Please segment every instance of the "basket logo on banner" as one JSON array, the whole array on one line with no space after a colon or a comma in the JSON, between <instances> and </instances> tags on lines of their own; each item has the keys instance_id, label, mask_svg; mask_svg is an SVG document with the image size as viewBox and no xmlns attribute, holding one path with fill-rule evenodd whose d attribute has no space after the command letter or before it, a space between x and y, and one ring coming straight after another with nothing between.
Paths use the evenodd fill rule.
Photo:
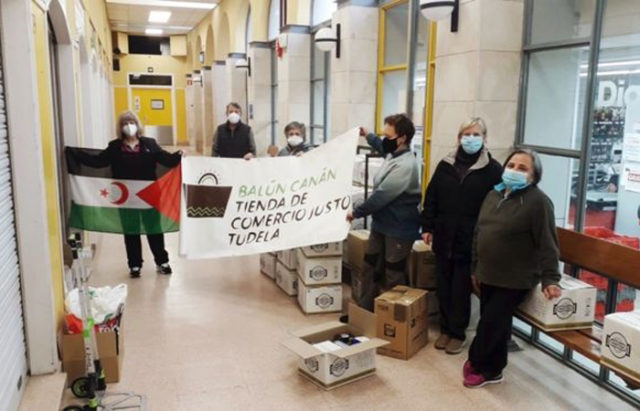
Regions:
<instances>
[{"instance_id":1,"label":"basket logo on banner","mask_svg":"<svg viewBox=\"0 0 640 411\"><path fill-rule=\"evenodd\" d=\"M351 206L352 177L359 131L354 129L299 157L256 158L249 161L234 159L203 157L186 157L182 163L182 198L180 244L180 253L187 258L210 258L256 254L345 240L349 227L345 217Z\"/></svg>"}]
</instances>

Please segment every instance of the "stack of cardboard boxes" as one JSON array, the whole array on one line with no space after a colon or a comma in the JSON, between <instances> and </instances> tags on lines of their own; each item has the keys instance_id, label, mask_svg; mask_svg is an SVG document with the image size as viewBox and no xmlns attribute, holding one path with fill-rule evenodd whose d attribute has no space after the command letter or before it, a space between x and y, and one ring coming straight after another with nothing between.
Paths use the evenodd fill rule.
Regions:
<instances>
[{"instance_id":1,"label":"stack of cardboard boxes","mask_svg":"<svg viewBox=\"0 0 640 411\"><path fill-rule=\"evenodd\" d=\"M275 280L277 285L289 296L296 296L298 293L298 284L296 271L298 264L296 249L290 250L277 251L277 259L275 271Z\"/></svg>"},{"instance_id":2,"label":"stack of cardboard boxes","mask_svg":"<svg viewBox=\"0 0 640 411\"><path fill-rule=\"evenodd\" d=\"M343 247L342 242L320 244L301 248L297 252L298 296L298 301L302 310L307 314L333 312L340 312L342 308L342 261Z\"/></svg>"}]
</instances>

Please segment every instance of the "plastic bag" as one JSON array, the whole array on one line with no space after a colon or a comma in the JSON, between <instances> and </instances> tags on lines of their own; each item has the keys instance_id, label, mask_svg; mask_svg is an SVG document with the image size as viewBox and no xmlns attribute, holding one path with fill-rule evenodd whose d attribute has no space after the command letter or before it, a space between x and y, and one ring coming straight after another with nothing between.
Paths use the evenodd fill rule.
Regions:
<instances>
[{"instance_id":1,"label":"plastic bag","mask_svg":"<svg viewBox=\"0 0 640 411\"><path fill-rule=\"evenodd\" d=\"M127 284L120 284L114 287L101 287L99 288L89 287L90 304L92 315L96 324L101 324L111 319L116 317L122 312L127 296ZM77 287L69 292L65 300L66 311L78 318L81 318L81 311L79 301L79 295Z\"/></svg>"}]
</instances>

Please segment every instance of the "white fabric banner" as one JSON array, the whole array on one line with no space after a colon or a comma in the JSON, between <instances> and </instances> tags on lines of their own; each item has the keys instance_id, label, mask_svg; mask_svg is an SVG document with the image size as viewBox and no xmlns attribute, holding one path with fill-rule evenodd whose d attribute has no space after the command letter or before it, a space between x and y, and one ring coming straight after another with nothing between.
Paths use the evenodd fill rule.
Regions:
<instances>
[{"instance_id":1,"label":"white fabric banner","mask_svg":"<svg viewBox=\"0 0 640 411\"><path fill-rule=\"evenodd\" d=\"M259 158L248 161L236 159L201 157L188 157L182 160L182 178L183 182L181 207L180 254L187 258L210 258L256 254L344 240L351 226L346 221L346 214L351 208L351 199L353 168L358 138L358 129L354 129L299 157Z\"/></svg>"}]
</instances>

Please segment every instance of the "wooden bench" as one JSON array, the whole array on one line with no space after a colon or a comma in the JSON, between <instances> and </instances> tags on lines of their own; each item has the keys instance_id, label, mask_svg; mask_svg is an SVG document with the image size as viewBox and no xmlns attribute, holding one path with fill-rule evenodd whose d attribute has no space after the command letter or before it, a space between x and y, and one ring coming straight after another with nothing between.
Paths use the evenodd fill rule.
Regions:
<instances>
[{"instance_id":1,"label":"wooden bench","mask_svg":"<svg viewBox=\"0 0 640 411\"><path fill-rule=\"evenodd\" d=\"M640 289L640 251L628 247L558 227L558 234L561 254L560 258L564 263L576 268L581 268L600 275L608 279ZM550 337L572 350L605 367L601 362L602 328L599 324L595 324L589 329L565 331L544 332ZM612 370L632 388L636 389L640 388L640 380L629 376L622 376L619 372ZM516 316L522 321L527 323L533 327L538 328L522 316Z\"/></svg>"}]
</instances>

